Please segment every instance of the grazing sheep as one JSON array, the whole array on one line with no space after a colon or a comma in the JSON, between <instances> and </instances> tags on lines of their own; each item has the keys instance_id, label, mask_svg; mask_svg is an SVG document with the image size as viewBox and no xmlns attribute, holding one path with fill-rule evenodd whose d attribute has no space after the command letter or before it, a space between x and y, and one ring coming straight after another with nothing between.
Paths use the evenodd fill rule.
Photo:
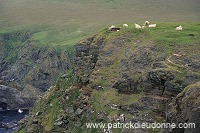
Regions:
<instances>
[{"instance_id":1,"label":"grazing sheep","mask_svg":"<svg viewBox=\"0 0 200 133\"><path fill-rule=\"evenodd\" d=\"M117 26L113 25L109 27L109 30L111 30L111 29L116 27Z\"/></svg>"},{"instance_id":2,"label":"grazing sheep","mask_svg":"<svg viewBox=\"0 0 200 133\"><path fill-rule=\"evenodd\" d=\"M138 29L143 28L141 26L135 23L135 28Z\"/></svg>"},{"instance_id":3,"label":"grazing sheep","mask_svg":"<svg viewBox=\"0 0 200 133\"><path fill-rule=\"evenodd\" d=\"M156 27L156 24L151 24L147 27L152 28Z\"/></svg>"},{"instance_id":4,"label":"grazing sheep","mask_svg":"<svg viewBox=\"0 0 200 133\"><path fill-rule=\"evenodd\" d=\"M181 25L177 27L174 29L178 30L178 31L183 29Z\"/></svg>"},{"instance_id":5,"label":"grazing sheep","mask_svg":"<svg viewBox=\"0 0 200 133\"><path fill-rule=\"evenodd\" d=\"M123 27L128 27L128 24L123 24Z\"/></svg>"},{"instance_id":6,"label":"grazing sheep","mask_svg":"<svg viewBox=\"0 0 200 133\"><path fill-rule=\"evenodd\" d=\"M149 21L145 21L144 26L148 26L150 24Z\"/></svg>"}]
</instances>

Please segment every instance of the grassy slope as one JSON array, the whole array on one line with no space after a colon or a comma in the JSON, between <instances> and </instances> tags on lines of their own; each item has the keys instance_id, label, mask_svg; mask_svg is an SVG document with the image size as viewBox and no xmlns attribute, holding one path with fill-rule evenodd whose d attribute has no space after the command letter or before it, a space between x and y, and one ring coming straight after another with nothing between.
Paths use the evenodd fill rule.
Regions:
<instances>
[{"instance_id":1,"label":"grassy slope","mask_svg":"<svg viewBox=\"0 0 200 133\"><path fill-rule=\"evenodd\" d=\"M41 44L59 45L74 44L79 40L99 29L103 26L111 24L131 22L141 22L147 20L159 22L170 21L199 21L200 19L198 12L200 12L199 6L200 2L196 0L188 1L184 0L179 0L175 1L171 0L152 1L143 0L139 1L135 0L126 0L122 1L116 0L111 1L107 0L64 0L0 0L0 32L5 32L12 31L15 29L28 29L35 32L31 40L37 40Z\"/></svg>"}]
</instances>

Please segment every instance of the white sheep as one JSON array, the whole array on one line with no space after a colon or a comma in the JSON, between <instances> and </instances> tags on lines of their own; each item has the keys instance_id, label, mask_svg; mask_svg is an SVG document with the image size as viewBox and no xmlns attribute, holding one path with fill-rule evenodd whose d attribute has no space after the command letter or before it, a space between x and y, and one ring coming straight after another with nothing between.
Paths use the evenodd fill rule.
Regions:
<instances>
[{"instance_id":1,"label":"white sheep","mask_svg":"<svg viewBox=\"0 0 200 133\"><path fill-rule=\"evenodd\" d=\"M156 27L156 24L151 24L147 27L152 28Z\"/></svg>"},{"instance_id":2,"label":"white sheep","mask_svg":"<svg viewBox=\"0 0 200 133\"><path fill-rule=\"evenodd\" d=\"M174 29L178 30L178 31L183 29L181 25L177 27Z\"/></svg>"},{"instance_id":3,"label":"white sheep","mask_svg":"<svg viewBox=\"0 0 200 133\"><path fill-rule=\"evenodd\" d=\"M109 27L109 30L111 30L111 29L116 27L117 26L113 25Z\"/></svg>"},{"instance_id":4,"label":"white sheep","mask_svg":"<svg viewBox=\"0 0 200 133\"><path fill-rule=\"evenodd\" d=\"M150 24L149 21L145 21L144 26L148 26Z\"/></svg>"},{"instance_id":5,"label":"white sheep","mask_svg":"<svg viewBox=\"0 0 200 133\"><path fill-rule=\"evenodd\" d=\"M128 27L128 24L123 24L123 27Z\"/></svg>"},{"instance_id":6,"label":"white sheep","mask_svg":"<svg viewBox=\"0 0 200 133\"><path fill-rule=\"evenodd\" d=\"M143 28L141 26L135 23L135 28L138 29Z\"/></svg>"}]
</instances>

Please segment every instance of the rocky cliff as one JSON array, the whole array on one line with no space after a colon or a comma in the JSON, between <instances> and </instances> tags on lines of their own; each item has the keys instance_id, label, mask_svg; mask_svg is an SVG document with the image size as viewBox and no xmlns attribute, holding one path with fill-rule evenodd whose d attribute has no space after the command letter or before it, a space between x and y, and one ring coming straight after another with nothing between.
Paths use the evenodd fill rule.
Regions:
<instances>
[{"instance_id":1,"label":"rocky cliff","mask_svg":"<svg viewBox=\"0 0 200 133\"><path fill-rule=\"evenodd\" d=\"M28 108L32 106L37 96L41 94L45 91L51 86L55 84L58 77L60 73L63 73L69 69L71 65L71 63L68 57L68 52L64 49L60 51L53 47L49 46L40 46L35 42L30 40L32 33L27 31L19 31L11 33L2 33L0 36L0 55L1 53L0 60L0 93L1 95L0 99L0 103L5 105L9 109ZM3 109L6 109L1 106Z\"/></svg>"},{"instance_id":2,"label":"rocky cliff","mask_svg":"<svg viewBox=\"0 0 200 133\"><path fill-rule=\"evenodd\" d=\"M175 27L174 23L162 23L153 29L149 28L137 29L133 27L123 28L119 31L111 31L104 29L97 34L82 41L75 45L76 51L75 63L76 63L75 71L66 75L61 76L60 79L50 92L46 93L44 97L38 100L29 118L21 122L21 126L19 132L75 132L103 132L103 129L86 129L85 122L144 122L146 123L175 121L182 122L187 122L194 121L198 123L193 117L191 109L196 108L194 111L198 114L198 110L199 103L192 99L199 94L194 86L198 86L200 80L199 65L200 58L199 43L199 23L185 23L185 31L175 31ZM122 133L136 132L140 133L155 132L175 132L175 130L153 129L146 129L142 128L136 129L121 129L112 129L113 133L124 132ZM194 132L198 130L193 129L181 130L183 132ZM176 116L180 116L184 118L183 120ZM193 89L187 89L193 86ZM194 104L190 105L193 100ZM188 95L192 96L189 99Z\"/></svg>"}]
</instances>

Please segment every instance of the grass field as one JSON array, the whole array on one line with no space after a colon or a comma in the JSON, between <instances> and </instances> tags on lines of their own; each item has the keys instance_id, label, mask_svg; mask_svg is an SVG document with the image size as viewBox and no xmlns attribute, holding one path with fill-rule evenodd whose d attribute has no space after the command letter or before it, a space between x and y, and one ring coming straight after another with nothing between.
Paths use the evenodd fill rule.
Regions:
<instances>
[{"instance_id":1,"label":"grass field","mask_svg":"<svg viewBox=\"0 0 200 133\"><path fill-rule=\"evenodd\" d=\"M122 0L124 1L116 0L0 0L0 32L11 32L14 30L24 29L28 29L34 32L32 39L37 41L41 44L60 45L75 44L79 40L83 38L88 35L97 31L103 27L108 26L113 24L117 24L131 22L142 22L148 20L151 22L192 22L196 21L199 22L200 20L199 12L200 12L200 0L189 0L191 1L183 0Z\"/></svg>"}]
</instances>

